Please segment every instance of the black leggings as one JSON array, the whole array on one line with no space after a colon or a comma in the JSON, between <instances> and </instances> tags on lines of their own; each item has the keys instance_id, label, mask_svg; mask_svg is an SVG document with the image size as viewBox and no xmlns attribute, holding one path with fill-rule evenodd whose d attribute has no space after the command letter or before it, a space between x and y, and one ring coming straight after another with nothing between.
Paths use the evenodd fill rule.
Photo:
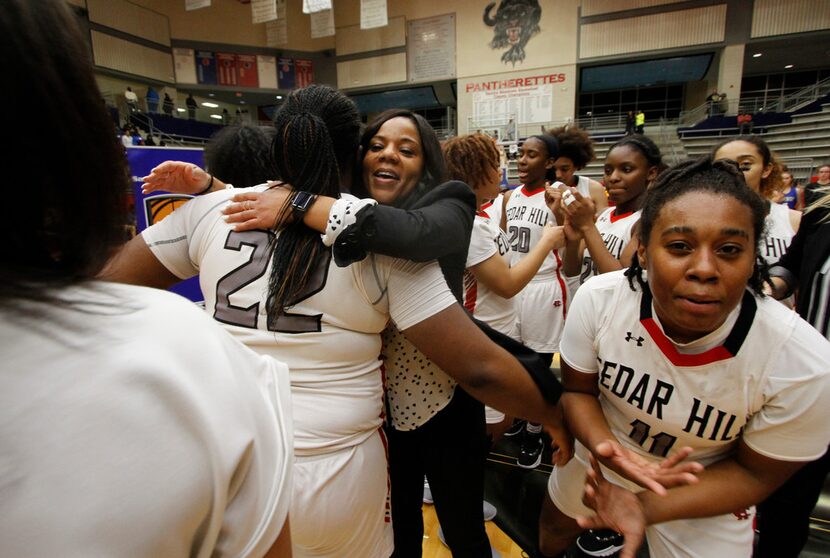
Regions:
<instances>
[{"instance_id":1,"label":"black leggings","mask_svg":"<svg viewBox=\"0 0 830 558\"><path fill-rule=\"evenodd\" d=\"M449 404L425 424L412 431L399 431L387 425L386 429L388 438L395 551L393 558L422 557L423 529L422 503L424 475L428 479L433 496L436 512L446 540L455 558L482 558L491 556L490 544L485 531L482 509L485 461L489 446L486 434L483 405L458 386Z\"/></svg>"}]
</instances>

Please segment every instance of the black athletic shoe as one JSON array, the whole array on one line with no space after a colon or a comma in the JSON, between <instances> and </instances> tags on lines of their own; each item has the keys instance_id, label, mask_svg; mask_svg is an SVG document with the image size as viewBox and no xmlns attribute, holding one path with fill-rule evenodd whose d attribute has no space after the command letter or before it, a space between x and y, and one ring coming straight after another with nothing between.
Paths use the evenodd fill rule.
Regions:
<instances>
[{"instance_id":1,"label":"black athletic shoe","mask_svg":"<svg viewBox=\"0 0 830 558\"><path fill-rule=\"evenodd\" d=\"M509 437L514 436L520 434L524 432L526 421L521 419L514 419L514 421L510 428L502 435L505 437Z\"/></svg>"},{"instance_id":2,"label":"black athletic shoe","mask_svg":"<svg viewBox=\"0 0 830 558\"><path fill-rule=\"evenodd\" d=\"M602 530L590 530L583 533L579 536L576 543L579 549L588 556L599 557L608 557L620 551L623 547L624 539L622 535L611 530L604 529Z\"/></svg>"},{"instance_id":3,"label":"black athletic shoe","mask_svg":"<svg viewBox=\"0 0 830 558\"><path fill-rule=\"evenodd\" d=\"M535 469L541 462L543 450L543 442L540 434L532 434L526 433L524 437L517 461L517 466L528 469Z\"/></svg>"}]
</instances>

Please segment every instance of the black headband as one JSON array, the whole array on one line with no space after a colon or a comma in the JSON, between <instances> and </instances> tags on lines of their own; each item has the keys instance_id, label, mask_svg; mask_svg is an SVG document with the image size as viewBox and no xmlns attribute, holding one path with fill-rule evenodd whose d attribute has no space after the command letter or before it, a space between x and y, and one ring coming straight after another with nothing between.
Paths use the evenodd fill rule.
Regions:
<instances>
[{"instance_id":1,"label":"black headband","mask_svg":"<svg viewBox=\"0 0 830 558\"><path fill-rule=\"evenodd\" d=\"M543 142L546 146L549 154L549 158L556 159L559 157L559 152L558 143L556 139L552 136L545 134L540 135L536 135L530 136L527 139L535 138Z\"/></svg>"}]
</instances>

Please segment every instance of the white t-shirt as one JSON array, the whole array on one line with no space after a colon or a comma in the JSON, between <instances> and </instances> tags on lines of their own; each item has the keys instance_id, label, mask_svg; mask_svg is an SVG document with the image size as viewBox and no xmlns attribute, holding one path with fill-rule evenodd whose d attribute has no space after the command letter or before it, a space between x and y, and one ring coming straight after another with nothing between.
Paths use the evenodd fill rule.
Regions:
<instances>
[{"instance_id":1,"label":"white t-shirt","mask_svg":"<svg viewBox=\"0 0 830 558\"><path fill-rule=\"evenodd\" d=\"M771 298L757 299L748 290L742 302L722 326L705 337L685 345L675 344L665 335L654 313L649 292L632 292L622 270L597 276L585 283L574 298L562 338L561 358L577 371L597 375L600 405L613 432L623 445L651 461L659 461L674 450L688 445L695 449L690 458L706 465L730 456L740 438L755 451L770 458L787 461L811 461L824 454L830 440L830 343L804 321ZM578 447L577 459L585 459L585 448ZM618 483L628 485L617 476Z\"/></svg>"},{"instance_id":2,"label":"white t-shirt","mask_svg":"<svg viewBox=\"0 0 830 558\"><path fill-rule=\"evenodd\" d=\"M510 247L506 233L499 228L498 224L492 221L484 213L478 213L475 218L466 263L467 270L464 275L464 307L477 318L506 335L516 337L516 310L514 300L501 297L477 280L475 276L469 269L497 255L510 267Z\"/></svg>"},{"instance_id":3,"label":"white t-shirt","mask_svg":"<svg viewBox=\"0 0 830 558\"><path fill-rule=\"evenodd\" d=\"M283 527L290 502L292 447L287 367L247 349L208 319L200 309L181 297L159 290L97 282L56 292L75 306L32 304L25 317L6 311L0 312L0 357L3 363L0 419L0 555L19 557L74 557L107 556L156 557L263 556Z\"/></svg>"},{"instance_id":4,"label":"white t-shirt","mask_svg":"<svg viewBox=\"0 0 830 558\"><path fill-rule=\"evenodd\" d=\"M224 190L193 199L159 223L143 231L142 236L161 263L178 277L185 278L198 274L208 314L224 324L233 335L259 353L272 355L287 363L290 373L295 433L295 454L312 455L347 448L362 443L380 427L382 410L381 347L379 335L391 317L402 331L456 303L436 263L421 264L375 255L343 269L331 263L330 251L318 264L307 297L297 302L270 328L266 316L267 283L270 272L270 232L260 230L237 233L224 220L221 209L238 190ZM251 190L264 191L264 184Z\"/></svg>"}]
</instances>

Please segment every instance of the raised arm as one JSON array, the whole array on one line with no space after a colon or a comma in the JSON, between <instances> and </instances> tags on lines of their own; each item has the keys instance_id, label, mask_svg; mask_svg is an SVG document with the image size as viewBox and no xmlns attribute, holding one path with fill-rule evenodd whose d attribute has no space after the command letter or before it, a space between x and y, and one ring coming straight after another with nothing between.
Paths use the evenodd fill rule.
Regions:
<instances>
[{"instance_id":1,"label":"raised arm","mask_svg":"<svg viewBox=\"0 0 830 558\"><path fill-rule=\"evenodd\" d=\"M333 245L333 254L338 265L346 265L364 259L369 252L421 262L433 260L466 249L475 211L475 196L466 184L452 180L435 188L422 198L415 209L407 210L381 205L365 206L356 213L354 223L340 231ZM225 209L229 222L236 223L236 231L275 227L279 209L291 193L278 188L261 193L247 192L236 194L234 202ZM321 233L325 232L334 202L332 198L318 197L303 219L306 225Z\"/></svg>"},{"instance_id":2,"label":"raised arm","mask_svg":"<svg viewBox=\"0 0 830 558\"><path fill-rule=\"evenodd\" d=\"M543 230L541 240L514 266L509 266L500 255L495 254L486 260L470 268L476 279L503 298L512 298L525 287L536 274L550 252L564 245L564 236L563 227L548 223Z\"/></svg>"},{"instance_id":3,"label":"raised arm","mask_svg":"<svg viewBox=\"0 0 830 558\"><path fill-rule=\"evenodd\" d=\"M227 188L225 183L194 164L180 161L166 161L152 169L150 174L143 177L142 192L146 194L159 190L182 194L199 195Z\"/></svg>"}]
</instances>

